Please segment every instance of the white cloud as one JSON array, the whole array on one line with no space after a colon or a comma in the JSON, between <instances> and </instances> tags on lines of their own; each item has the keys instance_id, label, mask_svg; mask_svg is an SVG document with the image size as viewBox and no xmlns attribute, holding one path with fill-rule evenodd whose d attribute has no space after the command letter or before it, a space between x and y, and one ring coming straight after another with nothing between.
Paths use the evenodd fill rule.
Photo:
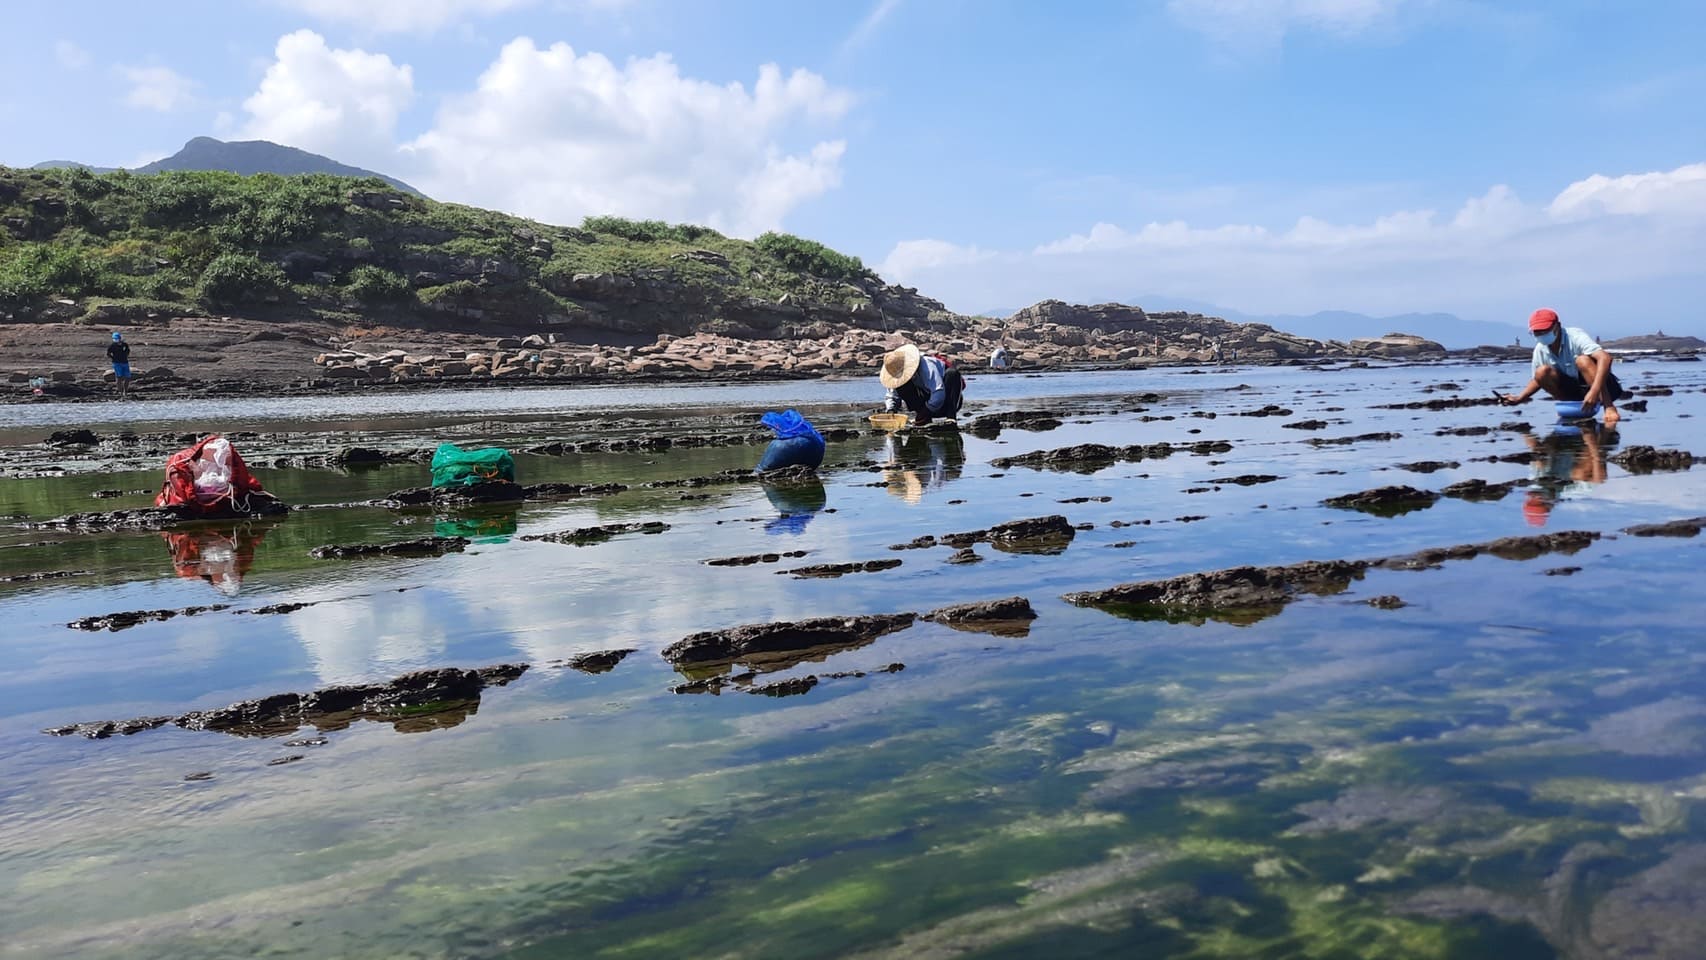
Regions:
<instances>
[{"instance_id":1,"label":"white cloud","mask_svg":"<svg viewBox=\"0 0 1706 960\"><path fill-rule=\"evenodd\" d=\"M430 32L450 23L473 17L488 16L528 5L534 0L281 0L286 6L320 20L349 25L377 32Z\"/></svg>"},{"instance_id":2,"label":"white cloud","mask_svg":"<svg viewBox=\"0 0 1706 960\"><path fill-rule=\"evenodd\" d=\"M899 277L912 276L924 271L949 266L964 266L974 264L995 256L994 252L984 251L974 246L964 247L936 239L903 241L896 245L879 267L879 273L886 277Z\"/></svg>"},{"instance_id":3,"label":"white cloud","mask_svg":"<svg viewBox=\"0 0 1706 960\"><path fill-rule=\"evenodd\" d=\"M841 53L846 54L867 42L876 32L882 24L901 4L904 0L877 0L868 14L841 44Z\"/></svg>"},{"instance_id":4,"label":"white cloud","mask_svg":"<svg viewBox=\"0 0 1706 960\"><path fill-rule=\"evenodd\" d=\"M1402 210L1361 223L1335 223L1304 215L1285 231L1235 223L1205 229L1178 220L1129 229L1108 223L1022 251L992 251L924 239L898 243L882 266L886 280L918 285L957 309L969 311L1058 297L1088 302L1157 293L1264 312L1307 312L1332 308L1379 313L1442 309L1487 316L1519 303L1566 300L1568 291L1621 288L1635 298L1649 282L1698 283L1700 263L1706 262L1706 163L1665 171L1613 177L1595 175L1569 185L1545 204L1528 204L1503 184L1465 202L1449 217L1430 210Z\"/></svg>"},{"instance_id":5,"label":"white cloud","mask_svg":"<svg viewBox=\"0 0 1706 960\"><path fill-rule=\"evenodd\" d=\"M329 48L321 36L305 29L280 37L275 49L275 60L269 65L256 93L242 104L250 116L241 133L244 137L269 140L328 155L342 162L383 167L393 165L397 119L414 97L412 68L395 64L384 54Z\"/></svg>"},{"instance_id":6,"label":"white cloud","mask_svg":"<svg viewBox=\"0 0 1706 960\"><path fill-rule=\"evenodd\" d=\"M54 55L60 65L68 69L77 70L87 66L91 61L91 55L84 49L75 43L67 40L58 40L54 46Z\"/></svg>"},{"instance_id":7,"label":"white cloud","mask_svg":"<svg viewBox=\"0 0 1706 960\"><path fill-rule=\"evenodd\" d=\"M852 105L852 96L811 72L764 65L750 91L740 83L717 84L684 76L665 53L617 65L598 53L579 54L563 42L540 49L530 38L519 38L506 45L472 92L447 99L430 130L405 147L419 186L434 196L506 210L557 223L576 223L583 215L608 213L702 223L742 236L777 227L791 208L838 185L844 141L806 137L802 125L840 119Z\"/></svg>"},{"instance_id":8,"label":"white cloud","mask_svg":"<svg viewBox=\"0 0 1706 960\"><path fill-rule=\"evenodd\" d=\"M1610 177L1597 174L1569 186L1555 198L1548 209L1552 216L1562 219L1575 219L1612 214L1653 214L1657 213L1706 215L1706 162L1681 167L1669 172L1656 172Z\"/></svg>"},{"instance_id":9,"label":"white cloud","mask_svg":"<svg viewBox=\"0 0 1706 960\"><path fill-rule=\"evenodd\" d=\"M1263 46L1277 43L1292 29L1317 29L1347 37L1393 21L1401 7L1419 0L1168 0L1168 11L1181 23L1227 44Z\"/></svg>"},{"instance_id":10,"label":"white cloud","mask_svg":"<svg viewBox=\"0 0 1706 960\"><path fill-rule=\"evenodd\" d=\"M130 106L162 112L170 112L189 105L194 102L192 81L167 67L133 67L119 66L117 71L129 86L123 101Z\"/></svg>"}]
</instances>

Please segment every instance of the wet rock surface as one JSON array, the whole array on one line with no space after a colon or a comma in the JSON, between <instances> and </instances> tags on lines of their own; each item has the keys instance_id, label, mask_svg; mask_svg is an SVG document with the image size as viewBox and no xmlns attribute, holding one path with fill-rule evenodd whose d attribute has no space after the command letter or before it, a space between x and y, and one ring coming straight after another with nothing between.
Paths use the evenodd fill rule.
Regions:
<instances>
[{"instance_id":1,"label":"wet rock surface","mask_svg":"<svg viewBox=\"0 0 1706 960\"><path fill-rule=\"evenodd\" d=\"M1043 517L1011 521L985 529L944 535L939 539L942 544L958 548L967 548L976 543L988 543L996 548L1007 552L1052 555L1063 552L1076 536L1077 529L1061 514Z\"/></svg>"},{"instance_id":2,"label":"wet rock surface","mask_svg":"<svg viewBox=\"0 0 1706 960\"><path fill-rule=\"evenodd\" d=\"M922 615L920 619L945 625L960 630L1003 636L1020 637L1028 635L1031 622L1037 615L1028 600L1020 595L997 600L966 603L939 608Z\"/></svg>"},{"instance_id":3,"label":"wet rock surface","mask_svg":"<svg viewBox=\"0 0 1706 960\"><path fill-rule=\"evenodd\" d=\"M1512 489L1527 483L1526 479L1494 483L1478 478L1473 478L1448 485L1439 491L1442 496L1474 502L1491 502L1501 500L1509 494Z\"/></svg>"},{"instance_id":4,"label":"wet rock surface","mask_svg":"<svg viewBox=\"0 0 1706 960\"><path fill-rule=\"evenodd\" d=\"M600 674L610 671L629 655L636 651L633 647L580 654L567 659L564 664L570 668L587 674Z\"/></svg>"},{"instance_id":5,"label":"wet rock surface","mask_svg":"<svg viewBox=\"0 0 1706 960\"><path fill-rule=\"evenodd\" d=\"M100 512L77 513L47 520L27 522L23 526L36 529L58 529L74 531L158 530L209 521L248 520L282 516L290 512L290 506L269 496L248 497L240 510L226 501L212 507L171 506Z\"/></svg>"},{"instance_id":6,"label":"wet rock surface","mask_svg":"<svg viewBox=\"0 0 1706 960\"><path fill-rule=\"evenodd\" d=\"M1403 463L1395 465L1397 469L1418 473L1429 474L1440 470L1460 468L1461 464L1456 461L1416 461L1418 462Z\"/></svg>"},{"instance_id":7,"label":"wet rock surface","mask_svg":"<svg viewBox=\"0 0 1706 960\"><path fill-rule=\"evenodd\" d=\"M847 574L877 572L893 569L902 565L902 559L883 559L866 561L819 564L779 571L777 573L803 579L813 579L836 578Z\"/></svg>"},{"instance_id":8,"label":"wet rock surface","mask_svg":"<svg viewBox=\"0 0 1706 960\"><path fill-rule=\"evenodd\" d=\"M1362 442L1380 442L1400 439L1402 434L1391 432L1373 432L1358 435L1332 438L1309 438L1305 442L1312 446L1334 446L1349 445Z\"/></svg>"},{"instance_id":9,"label":"wet rock surface","mask_svg":"<svg viewBox=\"0 0 1706 960\"><path fill-rule=\"evenodd\" d=\"M120 612L83 618L69 622L67 626L73 629L89 631L119 631L147 622L156 622L229 609L229 604L217 604L202 606L191 606L183 608Z\"/></svg>"},{"instance_id":10,"label":"wet rock surface","mask_svg":"<svg viewBox=\"0 0 1706 960\"><path fill-rule=\"evenodd\" d=\"M1429 507L1440 499L1440 495L1431 491L1422 490L1405 485L1394 485L1328 498L1321 502L1327 506L1344 509L1350 509L1382 516L1395 516Z\"/></svg>"},{"instance_id":11,"label":"wet rock surface","mask_svg":"<svg viewBox=\"0 0 1706 960\"><path fill-rule=\"evenodd\" d=\"M1607 459L1632 473L1641 474L1662 471L1688 470L1699 459L1687 451L1672 449L1658 449L1644 444L1625 448Z\"/></svg>"},{"instance_id":12,"label":"wet rock surface","mask_svg":"<svg viewBox=\"0 0 1706 960\"><path fill-rule=\"evenodd\" d=\"M812 551L804 550L795 550L783 552L758 554L708 559L702 562L710 566L745 566L763 563L776 563L785 558L797 558L807 556Z\"/></svg>"},{"instance_id":13,"label":"wet rock surface","mask_svg":"<svg viewBox=\"0 0 1706 960\"><path fill-rule=\"evenodd\" d=\"M214 731L245 737L267 737L291 734L307 724L323 731L343 729L357 719L390 723L401 732L454 726L476 711L481 693L487 686L503 686L524 674L528 665L507 663L475 669L439 668L408 673L385 683L328 686L309 693L286 693L235 703L219 709L189 712L175 717L145 717L132 720L69 724L42 731L55 736L79 735L92 740L132 734L170 724L188 729Z\"/></svg>"},{"instance_id":14,"label":"wet rock surface","mask_svg":"<svg viewBox=\"0 0 1706 960\"><path fill-rule=\"evenodd\" d=\"M1636 537L1674 537L1685 538L1697 536L1706 525L1706 517L1697 517L1658 523L1637 525L1625 528L1623 532Z\"/></svg>"},{"instance_id":15,"label":"wet rock surface","mask_svg":"<svg viewBox=\"0 0 1706 960\"><path fill-rule=\"evenodd\" d=\"M745 625L693 634L666 647L662 652L665 659L678 666L727 663L770 655L798 653L820 648L842 649L867 644L882 636L911 626L916 619L914 612L897 614L815 618L807 620Z\"/></svg>"},{"instance_id":16,"label":"wet rock surface","mask_svg":"<svg viewBox=\"0 0 1706 960\"><path fill-rule=\"evenodd\" d=\"M433 557L464 550L471 542L468 538L434 536L386 543L370 544L324 545L313 548L308 554L317 559L351 559L381 556L392 557Z\"/></svg>"},{"instance_id":17,"label":"wet rock surface","mask_svg":"<svg viewBox=\"0 0 1706 960\"><path fill-rule=\"evenodd\" d=\"M670 530L670 525L660 521L642 521L610 524L579 528L545 534L520 536L519 540L559 543L580 546L588 546L603 543L623 534L655 535Z\"/></svg>"},{"instance_id":18,"label":"wet rock surface","mask_svg":"<svg viewBox=\"0 0 1706 960\"><path fill-rule=\"evenodd\" d=\"M1273 482L1283 479L1281 476L1264 474L1247 474L1232 477L1216 478L1208 482L1215 484L1228 484L1244 486L1249 486Z\"/></svg>"}]
</instances>

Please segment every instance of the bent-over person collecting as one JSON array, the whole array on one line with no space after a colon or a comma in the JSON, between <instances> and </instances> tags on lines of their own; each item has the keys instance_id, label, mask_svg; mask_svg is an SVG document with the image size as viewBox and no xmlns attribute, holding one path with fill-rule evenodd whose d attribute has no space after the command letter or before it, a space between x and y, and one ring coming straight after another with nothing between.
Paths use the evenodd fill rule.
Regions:
<instances>
[{"instance_id":1,"label":"bent-over person collecting","mask_svg":"<svg viewBox=\"0 0 1706 960\"><path fill-rule=\"evenodd\" d=\"M906 344L885 354L879 376L880 381L886 389L885 410L898 414L903 408L912 411L914 426L925 426L937 418L954 418L960 410L963 400L964 377L958 370L942 356L925 355L914 345Z\"/></svg>"},{"instance_id":2,"label":"bent-over person collecting","mask_svg":"<svg viewBox=\"0 0 1706 960\"><path fill-rule=\"evenodd\" d=\"M1519 394L1503 395L1501 399L1508 404L1522 404L1542 389L1557 401L1581 401L1586 416L1596 404L1604 407L1604 423L1609 427L1621 419L1614 403L1625 395L1619 380L1611 371L1612 357L1581 328L1563 326L1555 310L1543 308L1535 310L1529 321L1529 328L1536 341L1532 359L1533 376Z\"/></svg>"}]
</instances>

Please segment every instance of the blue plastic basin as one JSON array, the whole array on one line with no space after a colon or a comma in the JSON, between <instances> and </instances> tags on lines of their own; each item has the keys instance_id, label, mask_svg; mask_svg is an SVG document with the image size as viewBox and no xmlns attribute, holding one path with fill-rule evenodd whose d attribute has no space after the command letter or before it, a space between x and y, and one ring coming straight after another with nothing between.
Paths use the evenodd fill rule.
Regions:
<instances>
[{"instance_id":1,"label":"blue plastic basin","mask_svg":"<svg viewBox=\"0 0 1706 960\"><path fill-rule=\"evenodd\" d=\"M1588 407L1579 401L1555 401L1555 407L1558 418L1562 420L1574 420L1589 419L1597 416L1599 409L1598 403Z\"/></svg>"}]
</instances>

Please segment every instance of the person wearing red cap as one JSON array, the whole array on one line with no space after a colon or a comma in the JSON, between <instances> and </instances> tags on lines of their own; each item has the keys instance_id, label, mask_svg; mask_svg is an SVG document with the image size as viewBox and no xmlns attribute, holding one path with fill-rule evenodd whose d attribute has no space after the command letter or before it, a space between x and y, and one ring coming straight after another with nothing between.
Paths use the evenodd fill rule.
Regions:
<instances>
[{"instance_id":1,"label":"person wearing red cap","mask_svg":"<svg viewBox=\"0 0 1706 960\"><path fill-rule=\"evenodd\" d=\"M1621 418L1614 404L1624 396L1620 381L1611 373L1612 357L1581 328L1563 326L1556 311L1548 308L1534 310L1529 319L1529 327L1536 341L1532 359L1533 376L1520 393L1502 397L1507 404L1522 404L1541 389L1557 400L1580 401L1587 409L1599 403L1604 409L1604 423L1609 427Z\"/></svg>"}]
</instances>

